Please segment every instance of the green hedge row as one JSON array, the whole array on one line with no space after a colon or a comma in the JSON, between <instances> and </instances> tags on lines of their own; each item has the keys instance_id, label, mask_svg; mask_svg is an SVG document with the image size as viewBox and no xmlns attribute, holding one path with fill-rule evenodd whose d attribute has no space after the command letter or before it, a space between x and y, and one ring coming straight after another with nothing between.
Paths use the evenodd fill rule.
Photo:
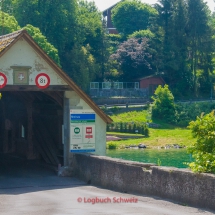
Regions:
<instances>
[{"instance_id":1,"label":"green hedge row","mask_svg":"<svg viewBox=\"0 0 215 215\"><path fill-rule=\"evenodd\" d=\"M149 136L149 131L148 127L146 123L130 122L114 122L116 123L108 124L107 127L107 131L110 132L122 132L120 133L141 134L147 136Z\"/></svg>"}]
</instances>

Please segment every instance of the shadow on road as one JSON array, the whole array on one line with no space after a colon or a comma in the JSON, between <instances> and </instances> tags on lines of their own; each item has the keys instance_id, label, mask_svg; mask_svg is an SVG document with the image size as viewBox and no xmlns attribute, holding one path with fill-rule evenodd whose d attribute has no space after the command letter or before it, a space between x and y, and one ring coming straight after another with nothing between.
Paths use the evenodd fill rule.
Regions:
<instances>
[{"instance_id":1,"label":"shadow on road","mask_svg":"<svg viewBox=\"0 0 215 215\"><path fill-rule=\"evenodd\" d=\"M74 187L85 186L85 183L75 178L71 177L57 177L57 171L49 168L42 163L37 161L32 161L24 159L18 157L8 156L0 154L0 194L12 194L16 195L24 193L32 192L36 192L44 190L61 189Z\"/></svg>"}]
</instances>

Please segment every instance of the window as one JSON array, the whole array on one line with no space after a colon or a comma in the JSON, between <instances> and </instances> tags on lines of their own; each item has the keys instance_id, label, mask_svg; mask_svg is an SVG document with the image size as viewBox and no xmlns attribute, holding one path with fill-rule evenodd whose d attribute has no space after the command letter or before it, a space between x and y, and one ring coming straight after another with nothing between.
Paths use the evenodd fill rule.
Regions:
<instances>
[{"instance_id":1,"label":"window","mask_svg":"<svg viewBox=\"0 0 215 215\"><path fill-rule=\"evenodd\" d=\"M90 89L99 89L99 82L90 82Z\"/></svg>"},{"instance_id":2,"label":"window","mask_svg":"<svg viewBox=\"0 0 215 215\"><path fill-rule=\"evenodd\" d=\"M139 89L139 82L135 82L135 86L134 87L135 89Z\"/></svg>"},{"instance_id":3,"label":"window","mask_svg":"<svg viewBox=\"0 0 215 215\"><path fill-rule=\"evenodd\" d=\"M113 86L115 90L116 89L123 89L123 82L114 82Z\"/></svg>"},{"instance_id":4,"label":"window","mask_svg":"<svg viewBox=\"0 0 215 215\"><path fill-rule=\"evenodd\" d=\"M111 89L111 82L102 82L102 89Z\"/></svg>"}]
</instances>

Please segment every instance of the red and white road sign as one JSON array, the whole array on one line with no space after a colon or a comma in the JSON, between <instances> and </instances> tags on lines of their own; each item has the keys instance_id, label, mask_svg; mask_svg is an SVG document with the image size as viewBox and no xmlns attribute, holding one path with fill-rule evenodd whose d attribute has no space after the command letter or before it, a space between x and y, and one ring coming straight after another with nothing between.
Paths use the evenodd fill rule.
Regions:
<instances>
[{"instance_id":1,"label":"red and white road sign","mask_svg":"<svg viewBox=\"0 0 215 215\"><path fill-rule=\"evenodd\" d=\"M50 78L47 74L43 73L41 73L37 75L35 79L35 82L38 88L43 89L47 88L50 84Z\"/></svg>"},{"instance_id":2,"label":"red and white road sign","mask_svg":"<svg viewBox=\"0 0 215 215\"><path fill-rule=\"evenodd\" d=\"M92 131L92 127L86 127L86 133L85 138L91 139L92 137L93 139Z\"/></svg>"},{"instance_id":3,"label":"red and white road sign","mask_svg":"<svg viewBox=\"0 0 215 215\"><path fill-rule=\"evenodd\" d=\"M1 71L0 74L0 89L5 87L7 83L7 77L5 75L5 73L4 75Z\"/></svg>"},{"instance_id":4,"label":"red and white road sign","mask_svg":"<svg viewBox=\"0 0 215 215\"><path fill-rule=\"evenodd\" d=\"M92 134L92 127L86 127L86 134Z\"/></svg>"}]
</instances>

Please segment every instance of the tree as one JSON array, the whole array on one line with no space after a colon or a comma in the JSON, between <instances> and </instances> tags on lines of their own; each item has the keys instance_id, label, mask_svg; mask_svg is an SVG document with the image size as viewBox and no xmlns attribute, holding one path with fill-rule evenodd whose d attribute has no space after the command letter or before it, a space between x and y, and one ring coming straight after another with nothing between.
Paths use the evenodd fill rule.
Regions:
<instances>
[{"instance_id":1,"label":"tree","mask_svg":"<svg viewBox=\"0 0 215 215\"><path fill-rule=\"evenodd\" d=\"M192 130L193 136L197 138L197 141L192 145L188 148L188 152L192 154L195 160L195 161L189 164L190 168L195 172L204 172L215 173L215 132L214 134L215 126L215 118L214 111L210 113L205 115L203 115L203 114L194 121L190 122L189 128Z\"/></svg>"},{"instance_id":2,"label":"tree","mask_svg":"<svg viewBox=\"0 0 215 215\"><path fill-rule=\"evenodd\" d=\"M149 60L151 56L150 55L147 50L148 48L148 40L145 38L135 39L137 38L131 38L121 44L120 45L117 50L116 53L111 55L111 60L115 60L119 63L121 72L121 80L126 81L131 81L136 79L150 74L151 73Z\"/></svg>"},{"instance_id":3,"label":"tree","mask_svg":"<svg viewBox=\"0 0 215 215\"><path fill-rule=\"evenodd\" d=\"M65 67L66 65L68 75L77 83L79 87L81 87L86 93L88 90L90 81L94 80L95 76L94 70L95 71L96 70L95 65L96 67L93 56L90 53L90 48L88 45L87 47L75 45L70 51L66 53L65 58Z\"/></svg>"},{"instance_id":4,"label":"tree","mask_svg":"<svg viewBox=\"0 0 215 215\"><path fill-rule=\"evenodd\" d=\"M27 31L38 44L59 66L60 64L60 60L58 55L58 51L53 45L49 43L45 36L43 35L42 34L39 29L31 25L27 25L23 28L27 30ZM3 17L4 21L0 23L0 32L2 32L2 31L7 34L21 29L18 23L14 17L9 15L9 14L2 12L0 13L3 13Z\"/></svg>"},{"instance_id":5,"label":"tree","mask_svg":"<svg viewBox=\"0 0 215 215\"><path fill-rule=\"evenodd\" d=\"M203 0L187 0L188 2L188 12L187 33L188 39L189 63L190 69L193 76L193 85L194 93L197 94L198 69L199 70L204 70L201 68L207 65L207 64L211 64L211 58L208 56L211 55L212 51L209 47L213 47L211 38L212 36L211 31L209 25L209 17L210 13L206 3L203 2ZM207 68L204 72L208 73Z\"/></svg>"},{"instance_id":6,"label":"tree","mask_svg":"<svg viewBox=\"0 0 215 215\"><path fill-rule=\"evenodd\" d=\"M31 25L26 25L24 28L32 37L45 52L60 66L60 61L58 53L58 51L53 45L49 43L44 35L43 36L39 29Z\"/></svg>"},{"instance_id":7,"label":"tree","mask_svg":"<svg viewBox=\"0 0 215 215\"><path fill-rule=\"evenodd\" d=\"M120 33L121 33L125 36L129 35L136 31L143 30L145 30L149 28L151 23L150 22L152 17L156 16L157 12L154 8L147 4L145 4L138 0L124 0L119 3L113 8L112 13L112 20L114 25Z\"/></svg>"},{"instance_id":8,"label":"tree","mask_svg":"<svg viewBox=\"0 0 215 215\"><path fill-rule=\"evenodd\" d=\"M94 2L89 2L82 0L78 2L78 28L80 29L82 41L79 41L80 44L84 46L88 46L91 48L87 50L93 55L95 65L97 69L96 73L95 80L99 81L103 81L104 77L104 74L107 69L107 63L109 56L109 52L108 48L109 46L109 42L103 24L101 17L102 17L101 13L98 10Z\"/></svg>"},{"instance_id":9,"label":"tree","mask_svg":"<svg viewBox=\"0 0 215 215\"><path fill-rule=\"evenodd\" d=\"M9 15L10 14L1 11L0 14L0 15L2 19L0 23L0 34L7 34L21 29L18 23L14 17Z\"/></svg>"},{"instance_id":10,"label":"tree","mask_svg":"<svg viewBox=\"0 0 215 215\"><path fill-rule=\"evenodd\" d=\"M166 85L163 87L160 85L159 85L155 92L153 97L152 98L154 101L152 107L152 119L156 120L157 119L158 119L171 123L175 122L176 108L174 102L174 97L170 90L169 91L168 85Z\"/></svg>"},{"instance_id":11,"label":"tree","mask_svg":"<svg viewBox=\"0 0 215 215\"><path fill-rule=\"evenodd\" d=\"M146 30L142 30L133 32L132 34L128 36L128 39L133 38L145 38L152 39L156 36L148 29Z\"/></svg>"},{"instance_id":12,"label":"tree","mask_svg":"<svg viewBox=\"0 0 215 215\"><path fill-rule=\"evenodd\" d=\"M61 60L63 60L64 55L66 47L71 45L74 41L76 37L76 33L75 29L77 13L77 4L76 0L63 0L65 1L57 0L33 0L29 1L23 0L14 0L12 5L14 13L13 14L17 20L21 27L23 27L28 24L32 25L39 28L43 35L45 35L48 40L58 49Z\"/></svg>"}]
</instances>

